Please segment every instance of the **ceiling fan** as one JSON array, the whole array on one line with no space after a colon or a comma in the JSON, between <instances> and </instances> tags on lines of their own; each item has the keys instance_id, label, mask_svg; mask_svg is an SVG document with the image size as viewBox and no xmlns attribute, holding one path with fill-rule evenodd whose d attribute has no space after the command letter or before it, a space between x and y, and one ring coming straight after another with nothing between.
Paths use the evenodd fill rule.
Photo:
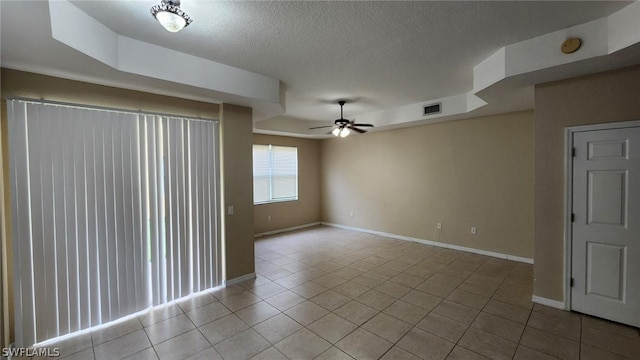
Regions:
<instances>
[{"instance_id":1,"label":"ceiling fan","mask_svg":"<svg viewBox=\"0 0 640 360\"><path fill-rule=\"evenodd\" d=\"M361 124L343 118L343 107L346 102L347 101L341 100L337 102L341 108L341 115L340 119L336 119L333 125L314 127L308 129L315 129L335 127L330 133L336 136L345 137L349 135L352 130L358 133L365 133L368 131L358 128L361 127L375 127L371 124Z\"/></svg>"}]
</instances>

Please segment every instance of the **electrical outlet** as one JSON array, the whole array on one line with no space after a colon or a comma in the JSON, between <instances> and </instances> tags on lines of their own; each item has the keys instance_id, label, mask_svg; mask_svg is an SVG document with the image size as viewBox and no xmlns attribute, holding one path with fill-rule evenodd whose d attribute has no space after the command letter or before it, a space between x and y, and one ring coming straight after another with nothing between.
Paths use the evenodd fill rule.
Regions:
<instances>
[{"instance_id":1,"label":"electrical outlet","mask_svg":"<svg viewBox=\"0 0 640 360\"><path fill-rule=\"evenodd\" d=\"M230 206L228 206L228 212L227 210L228 215L234 215L234 206L232 205Z\"/></svg>"},{"instance_id":2,"label":"electrical outlet","mask_svg":"<svg viewBox=\"0 0 640 360\"><path fill-rule=\"evenodd\" d=\"M437 223L437 229L440 230L442 229L442 223Z\"/></svg>"},{"instance_id":3,"label":"electrical outlet","mask_svg":"<svg viewBox=\"0 0 640 360\"><path fill-rule=\"evenodd\" d=\"M471 227L471 231L470 229L471 234L476 235L477 233L477 228L475 227Z\"/></svg>"},{"instance_id":4,"label":"electrical outlet","mask_svg":"<svg viewBox=\"0 0 640 360\"><path fill-rule=\"evenodd\" d=\"M268 222L271 222L271 216L270 215L268 216L267 217Z\"/></svg>"},{"instance_id":5,"label":"electrical outlet","mask_svg":"<svg viewBox=\"0 0 640 360\"><path fill-rule=\"evenodd\" d=\"M352 211L354 210L350 211L350 217L354 217L354 211Z\"/></svg>"}]
</instances>

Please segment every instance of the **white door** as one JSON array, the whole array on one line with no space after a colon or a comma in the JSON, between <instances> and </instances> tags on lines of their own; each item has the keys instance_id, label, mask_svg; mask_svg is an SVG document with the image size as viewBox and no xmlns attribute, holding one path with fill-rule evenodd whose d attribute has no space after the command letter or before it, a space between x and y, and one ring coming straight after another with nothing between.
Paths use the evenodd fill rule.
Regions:
<instances>
[{"instance_id":1,"label":"white door","mask_svg":"<svg viewBox=\"0 0 640 360\"><path fill-rule=\"evenodd\" d=\"M627 324L640 327L640 127L576 132L573 137L575 155L573 159L573 208L574 220L572 224L572 271L571 306L573 310Z\"/></svg>"}]
</instances>

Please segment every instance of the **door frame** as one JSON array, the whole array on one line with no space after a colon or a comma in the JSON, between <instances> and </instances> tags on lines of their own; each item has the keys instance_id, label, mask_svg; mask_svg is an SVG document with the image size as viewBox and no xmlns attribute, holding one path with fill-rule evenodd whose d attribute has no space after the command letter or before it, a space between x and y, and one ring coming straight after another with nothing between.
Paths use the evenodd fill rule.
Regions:
<instances>
[{"instance_id":1,"label":"door frame","mask_svg":"<svg viewBox=\"0 0 640 360\"><path fill-rule=\"evenodd\" d=\"M570 282L572 273L572 244L573 240L572 233L572 223L571 219L573 204L573 156L572 149L574 148L573 137L575 133L581 132L605 130L619 129L640 127L640 120L628 121L575 126L565 128L565 190L564 213L564 277L563 281L564 305L564 309L570 311L571 309L571 286Z\"/></svg>"}]
</instances>

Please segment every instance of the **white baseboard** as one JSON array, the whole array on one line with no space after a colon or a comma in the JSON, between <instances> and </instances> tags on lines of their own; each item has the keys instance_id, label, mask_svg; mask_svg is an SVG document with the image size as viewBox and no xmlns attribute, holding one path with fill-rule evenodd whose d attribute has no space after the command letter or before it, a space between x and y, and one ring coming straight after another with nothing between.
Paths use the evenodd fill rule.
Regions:
<instances>
[{"instance_id":1,"label":"white baseboard","mask_svg":"<svg viewBox=\"0 0 640 360\"><path fill-rule=\"evenodd\" d=\"M546 298L533 295L531 300L535 303L563 310L567 310L566 306L564 302Z\"/></svg>"},{"instance_id":2,"label":"white baseboard","mask_svg":"<svg viewBox=\"0 0 640 360\"><path fill-rule=\"evenodd\" d=\"M277 234L287 232L298 230L310 227L321 225L321 222L313 222L315 223L310 223L296 226L282 229L259 233L254 235L255 238Z\"/></svg>"},{"instance_id":3,"label":"white baseboard","mask_svg":"<svg viewBox=\"0 0 640 360\"><path fill-rule=\"evenodd\" d=\"M360 228L325 222L320 223L323 225L355 231L377 235L379 236L402 240L416 242L428 245L445 248L462 251L498 258L520 262L529 264L533 264L534 260L530 258L521 257L513 255L466 247L457 245L422 239L399 235Z\"/></svg>"},{"instance_id":4,"label":"white baseboard","mask_svg":"<svg viewBox=\"0 0 640 360\"><path fill-rule=\"evenodd\" d=\"M227 280L224 282L224 286L230 286L235 285L242 282L256 278L256 273L254 272L252 273L246 274L239 277L237 277L233 279Z\"/></svg>"}]
</instances>

